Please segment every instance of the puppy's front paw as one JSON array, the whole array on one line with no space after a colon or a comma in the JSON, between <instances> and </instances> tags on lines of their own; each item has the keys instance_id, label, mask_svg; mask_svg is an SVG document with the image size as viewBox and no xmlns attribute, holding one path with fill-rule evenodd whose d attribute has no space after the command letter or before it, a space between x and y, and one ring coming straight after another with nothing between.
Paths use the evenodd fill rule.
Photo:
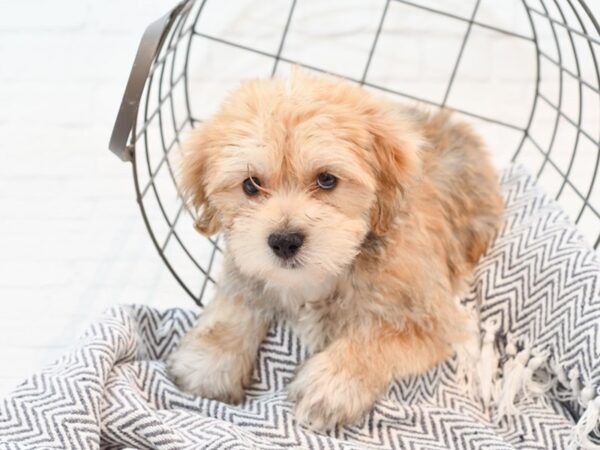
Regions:
<instances>
[{"instance_id":1,"label":"puppy's front paw","mask_svg":"<svg viewBox=\"0 0 600 450\"><path fill-rule=\"evenodd\" d=\"M244 397L244 385L249 382L252 372L252 363L246 360L243 355L225 351L220 351L204 344L202 340L196 336L188 335L182 341L179 347L169 358L167 362L168 370L175 382L182 390L207 398L218 400L229 403L240 403Z\"/></svg>"},{"instance_id":2,"label":"puppy's front paw","mask_svg":"<svg viewBox=\"0 0 600 450\"><path fill-rule=\"evenodd\" d=\"M337 370L323 352L308 360L288 387L289 397L297 402L295 413L298 421L302 424L317 431L322 431L333 428L337 425L344 425L354 423L364 416L371 408L377 398L378 393L363 380L349 373L345 370Z\"/></svg>"}]
</instances>

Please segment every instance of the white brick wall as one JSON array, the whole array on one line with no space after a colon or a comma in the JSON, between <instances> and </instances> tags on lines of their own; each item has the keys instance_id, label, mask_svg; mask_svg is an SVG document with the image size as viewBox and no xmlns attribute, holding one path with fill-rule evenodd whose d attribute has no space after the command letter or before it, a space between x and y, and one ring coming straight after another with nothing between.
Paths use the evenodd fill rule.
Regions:
<instances>
[{"instance_id":1,"label":"white brick wall","mask_svg":"<svg viewBox=\"0 0 600 450\"><path fill-rule=\"evenodd\" d=\"M0 0L0 362L0 395L29 372L54 358L77 337L86 323L112 303L137 301L162 307L192 305L162 264L146 233L134 199L130 168L107 150L108 139L137 45L145 26L175 4L169 0ZM374 81L389 83L399 89L429 94L443 90L446 75L439 75L450 68L462 34L462 24L454 24L450 30L436 24L444 21L430 16L418 20L418 12L393 2L385 35L370 71ZM331 67L360 78L362 62L354 67L368 49L369 37L377 24L380 12L362 14L366 0L327 3L303 0L289 38L288 55ZM460 96L486 112L505 109L508 116L514 113L509 105L485 104L479 92L505 88L511 104L518 103L530 90L531 49L514 47L501 37L479 30L480 36L464 56L466 75L455 87ZM242 40L274 52L286 10L281 1L238 1L213 3L211 30L216 35L233 29ZM196 96L207 112L219 102L219 88L231 85L240 73L260 73L270 68L269 60L257 65L255 58L224 61L222 48L200 47L194 63L205 71L196 77ZM523 30L523 19L513 1L482 0L482 21ZM429 6L444 7L456 14L469 13L472 0L424 0ZM506 158L507 138L484 128L500 161ZM336 52L318 49L323 38L335 41ZM343 8L356 8L357 14Z\"/></svg>"},{"instance_id":2,"label":"white brick wall","mask_svg":"<svg viewBox=\"0 0 600 450\"><path fill-rule=\"evenodd\" d=\"M87 322L111 304L119 302L147 302L157 304L190 306L157 257L140 218L133 192L130 167L120 162L107 149L111 128L141 34L148 23L163 14L174 3L169 1L11 0L0 3L0 305L0 395L28 373L53 359L75 339ZM165 279L160 293L153 288Z\"/></svg>"}]
</instances>

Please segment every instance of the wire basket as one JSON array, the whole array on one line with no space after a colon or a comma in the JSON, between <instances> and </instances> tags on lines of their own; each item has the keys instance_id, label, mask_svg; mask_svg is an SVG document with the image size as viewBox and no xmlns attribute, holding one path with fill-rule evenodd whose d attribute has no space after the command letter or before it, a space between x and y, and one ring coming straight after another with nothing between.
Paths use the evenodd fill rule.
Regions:
<instances>
[{"instance_id":1,"label":"wire basket","mask_svg":"<svg viewBox=\"0 0 600 450\"><path fill-rule=\"evenodd\" d=\"M132 165L137 201L152 240L165 264L189 296L200 305L214 285L222 251L218 238L201 238L194 229L195 214L178 195L176 172L177 149L186 132L211 113L225 93L242 78L282 74L293 64L346 78L379 93L434 107L449 107L474 124L490 144L497 162L518 161L536 175L541 185L555 197L595 247L600 247L600 187L597 178L600 159L600 27L590 7L584 0L506 0L500 9L494 0L361 0L321 2L306 0L279 0L249 1L185 0L146 30L137 53L110 142L111 151Z\"/></svg>"}]
</instances>

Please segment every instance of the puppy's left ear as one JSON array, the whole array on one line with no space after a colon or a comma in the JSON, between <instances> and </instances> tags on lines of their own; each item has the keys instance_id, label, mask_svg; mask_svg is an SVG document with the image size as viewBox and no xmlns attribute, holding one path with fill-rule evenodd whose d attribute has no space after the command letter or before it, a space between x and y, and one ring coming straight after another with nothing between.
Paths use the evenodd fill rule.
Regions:
<instances>
[{"instance_id":1,"label":"puppy's left ear","mask_svg":"<svg viewBox=\"0 0 600 450\"><path fill-rule=\"evenodd\" d=\"M194 227L202 234L209 236L218 232L221 226L216 208L211 203L206 192L206 176L210 158L217 150L212 143L210 132L204 123L191 132L190 136L183 146L183 153L180 168L180 175L179 188L182 196L199 213Z\"/></svg>"},{"instance_id":2,"label":"puppy's left ear","mask_svg":"<svg viewBox=\"0 0 600 450\"><path fill-rule=\"evenodd\" d=\"M386 105L373 116L369 123L369 130L373 138L373 149L378 165L378 172L377 205L371 216L371 230L378 235L384 235L389 229L398 213L401 203L406 197L411 186L421 175L421 158L420 151L422 144L421 135L416 131L416 127L411 118L394 109L394 105Z\"/></svg>"}]
</instances>

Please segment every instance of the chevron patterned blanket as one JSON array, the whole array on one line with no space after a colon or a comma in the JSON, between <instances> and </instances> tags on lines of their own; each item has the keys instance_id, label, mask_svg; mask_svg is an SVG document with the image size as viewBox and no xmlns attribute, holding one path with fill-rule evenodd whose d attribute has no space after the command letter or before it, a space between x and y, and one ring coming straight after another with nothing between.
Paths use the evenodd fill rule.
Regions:
<instances>
[{"instance_id":1,"label":"chevron patterned blanket","mask_svg":"<svg viewBox=\"0 0 600 450\"><path fill-rule=\"evenodd\" d=\"M115 307L91 326L78 344L55 364L30 377L0 403L0 448L65 448L69 449L128 448L190 449L195 448L252 448L273 449L282 447L332 449L402 448L435 449L481 448L512 449L598 448L600 405L600 262L559 207L536 187L532 177L514 166L503 174L502 182L507 204L505 226L496 242L479 265L468 301L481 301L482 345L478 366L462 367L458 356L421 376L398 380L362 422L321 435L300 427L294 420L293 405L286 397L285 387L307 354L302 344L284 323L274 324L261 349L252 385L243 404L234 406L185 394L177 389L167 375L164 361L196 317L194 312L177 309L161 311L142 306ZM479 380L475 389L464 378Z\"/></svg>"}]
</instances>

